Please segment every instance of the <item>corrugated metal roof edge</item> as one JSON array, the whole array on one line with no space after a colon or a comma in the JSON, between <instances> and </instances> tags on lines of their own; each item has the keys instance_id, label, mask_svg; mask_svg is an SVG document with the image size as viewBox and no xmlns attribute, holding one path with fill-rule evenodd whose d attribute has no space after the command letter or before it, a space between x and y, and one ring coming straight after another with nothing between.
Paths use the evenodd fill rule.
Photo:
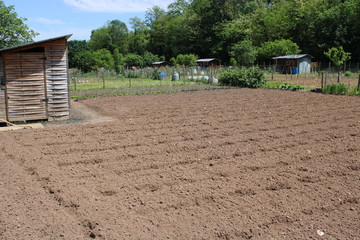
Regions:
<instances>
[{"instance_id":1,"label":"corrugated metal roof edge","mask_svg":"<svg viewBox=\"0 0 360 240\"><path fill-rule=\"evenodd\" d=\"M219 60L220 61L219 59L215 58L205 58L203 59L199 59L195 62L207 62L215 60Z\"/></svg>"},{"instance_id":2,"label":"corrugated metal roof edge","mask_svg":"<svg viewBox=\"0 0 360 240\"><path fill-rule=\"evenodd\" d=\"M308 54L299 54L297 55L289 55L274 57L271 59L297 59L302 58L306 56L308 56L312 58L314 57Z\"/></svg>"},{"instance_id":3,"label":"corrugated metal roof edge","mask_svg":"<svg viewBox=\"0 0 360 240\"><path fill-rule=\"evenodd\" d=\"M54 38L43 40L35 42L33 42L16 46L9 47L1 49L0 48L0 52L4 52L16 49L17 48L29 47L30 46L40 44L51 41L54 41L65 38L68 39L74 34L68 34L70 35L66 35Z\"/></svg>"}]
</instances>

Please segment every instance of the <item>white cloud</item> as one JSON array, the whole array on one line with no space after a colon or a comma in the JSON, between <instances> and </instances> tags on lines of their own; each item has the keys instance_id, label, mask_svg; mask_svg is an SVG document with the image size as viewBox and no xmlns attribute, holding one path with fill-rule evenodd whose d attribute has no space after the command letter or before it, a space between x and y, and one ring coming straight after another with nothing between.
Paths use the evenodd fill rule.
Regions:
<instances>
[{"instance_id":1,"label":"white cloud","mask_svg":"<svg viewBox=\"0 0 360 240\"><path fill-rule=\"evenodd\" d=\"M88 40L90 37L92 29L83 28L67 27L63 27L65 28L55 29L57 30L51 29L34 29L40 34L34 38L35 41L39 41L57 37L66 35L70 34L74 34L73 35L69 40Z\"/></svg>"},{"instance_id":2,"label":"white cloud","mask_svg":"<svg viewBox=\"0 0 360 240\"><path fill-rule=\"evenodd\" d=\"M37 17L34 21L45 24L52 25L59 24L63 24L65 23L60 20L56 19L51 19L40 17L38 19Z\"/></svg>"},{"instance_id":3,"label":"white cloud","mask_svg":"<svg viewBox=\"0 0 360 240\"><path fill-rule=\"evenodd\" d=\"M136 12L143 12L156 5L161 7L165 9L170 3L174 2L174 0L63 0L65 3L75 7L83 11L92 12L110 12L115 13Z\"/></svg>"}]
</instances>

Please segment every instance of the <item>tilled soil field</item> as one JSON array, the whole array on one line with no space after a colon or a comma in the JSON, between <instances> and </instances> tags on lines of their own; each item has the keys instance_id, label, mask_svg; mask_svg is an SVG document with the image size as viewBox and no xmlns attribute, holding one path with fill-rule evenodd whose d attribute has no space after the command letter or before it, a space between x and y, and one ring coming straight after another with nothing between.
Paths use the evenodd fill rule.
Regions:
<instances>
[{"instance_id":1,"label":"tilled soil field","mask_svg":"<svg viewBox=\"0 0 360 240\"><path fill-rule=\"evenodd\" d=\"M280 239L360 239L360 98L356 97L323 95L314 93L259 89L234 89L170 94L115 97L82 100L81 102L110 121L81 125L67 125L0 133L0 239Z\"/></svg>"}]
</instances>

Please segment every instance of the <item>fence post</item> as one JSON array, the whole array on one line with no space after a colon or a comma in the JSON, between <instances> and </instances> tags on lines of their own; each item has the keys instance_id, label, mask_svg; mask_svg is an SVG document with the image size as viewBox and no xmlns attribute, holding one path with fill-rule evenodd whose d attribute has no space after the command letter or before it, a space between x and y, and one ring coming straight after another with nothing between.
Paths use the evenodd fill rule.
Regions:
<instances>
[{"instance_id":1,"label":"fence post","mask_svg":"<svg viewBox=\"0 0 360 240\"><path fill-rule=\"evenodd\" d=\"M321 88L324 89L324 73L321 73Z\"/></svg>"},{"instance_id":2,"label":"fence post","mask_svg":"<svg viewBox=\"0 0 360 240\"><path fill-rule=\"evenodd\" d=\"M326 87L328 78L328 72L326 72L325 75L324 83L324 87Z\"/></svg>"},{"instance_id":3,"label":"fence post","mask_svg":"<svg viewBox=\"0 0 360 240\"><path fill-rule=\"evenodd\" d=\"M341 72L338 72L338 74L337 83L341 83Z\"/></svg>"},{"instance_id":4,"label":"fence post","mask_svg":"<svg viewBox=\"0 0 360 240\"><path fill-rule=\"evenodd\" d=\"M358 82L357 91L360 91L360 75L359 73Z\"/></svg>"},{"instance_id":5,"label":"fence post","mask_svg":"<svg viewBox=\"0 0 360 240\"><path fill-rule=\"evenodd\" d=\"M76 76L73 76L74 86L76 92L77 88Z\"/></svg>"}]
</instances>

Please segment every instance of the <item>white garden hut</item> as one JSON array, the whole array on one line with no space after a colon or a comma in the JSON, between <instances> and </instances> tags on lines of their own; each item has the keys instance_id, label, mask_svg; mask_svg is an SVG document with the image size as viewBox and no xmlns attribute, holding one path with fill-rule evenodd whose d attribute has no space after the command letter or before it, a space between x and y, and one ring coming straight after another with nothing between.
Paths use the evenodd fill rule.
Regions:
<instances>
[{"instance_id":1,"label":"white garden hut","mask_svg":"<svg viewBox=\"0 0 360 240\"><path fill-rule=\"evenodd\" d=\"M291 74L310 73L311 71L311 62L313 57L311 55L307 54L301 54L297 55L290 55L274 57L272 59L275 66L275 71L280 73Z\"/></svg>"}]
</instances>

